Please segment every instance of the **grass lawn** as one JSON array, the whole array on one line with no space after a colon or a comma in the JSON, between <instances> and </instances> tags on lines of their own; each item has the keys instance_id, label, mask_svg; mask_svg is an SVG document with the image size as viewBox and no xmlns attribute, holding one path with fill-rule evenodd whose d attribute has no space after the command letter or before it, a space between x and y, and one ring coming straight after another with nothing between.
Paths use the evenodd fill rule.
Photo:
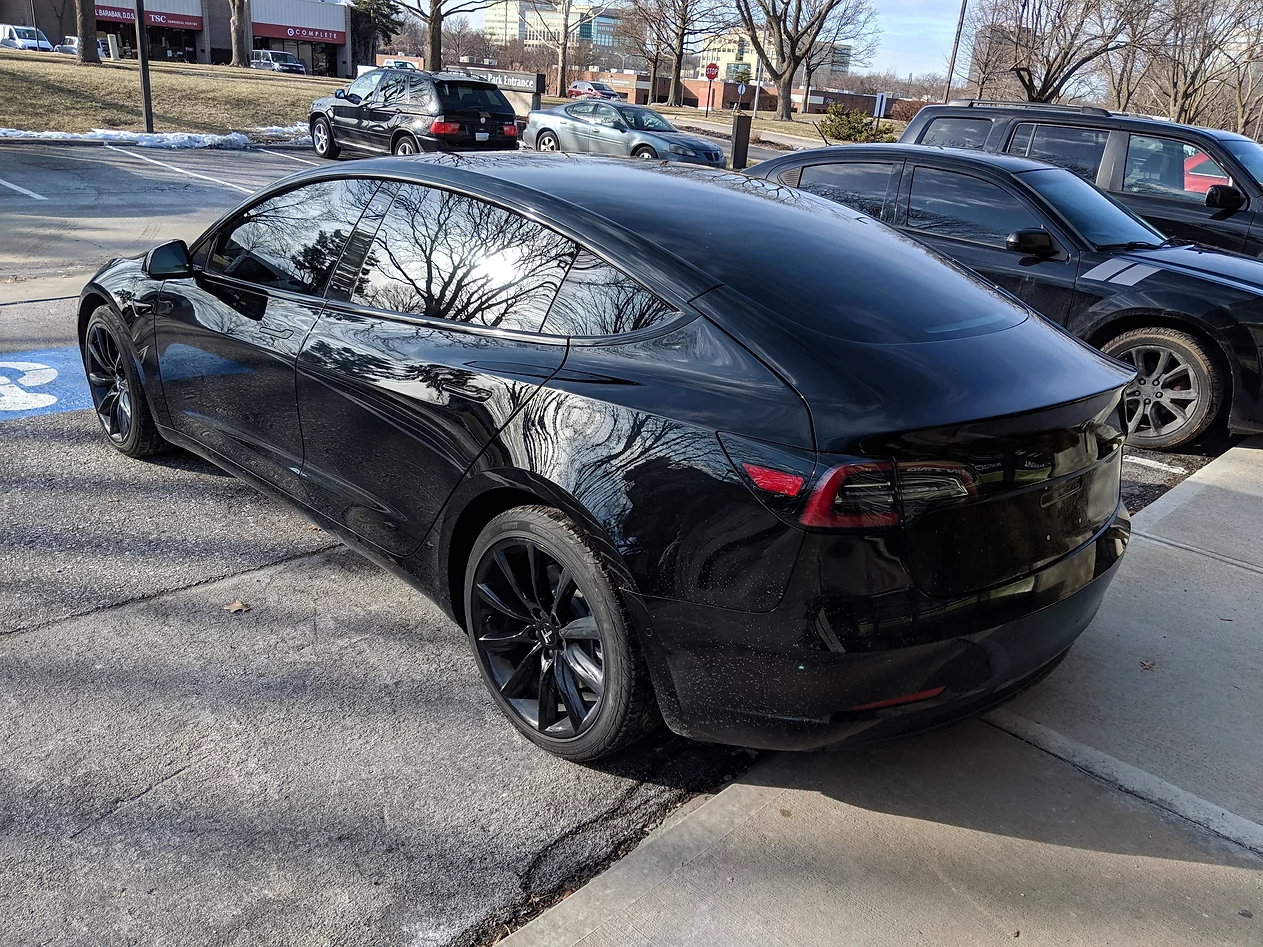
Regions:
<instances>
[{"instance_id":1,"label":"grass lawn","mask_svg":"<svg viewBox=\"0 0 1263 947\"><path fill-rule=\"evenodd\" d=\"M144 131L138 64L131 60L94 67L78 66L73 56L2 50L0 54L0 126L35 131L89 132L92 128ZM313 77L299 77L221 66L153 63L150 71L155 130L221 134L265 125L289 125L307 119L312 101L344 85L343 81Z\"/></svg>"}]
</instances>

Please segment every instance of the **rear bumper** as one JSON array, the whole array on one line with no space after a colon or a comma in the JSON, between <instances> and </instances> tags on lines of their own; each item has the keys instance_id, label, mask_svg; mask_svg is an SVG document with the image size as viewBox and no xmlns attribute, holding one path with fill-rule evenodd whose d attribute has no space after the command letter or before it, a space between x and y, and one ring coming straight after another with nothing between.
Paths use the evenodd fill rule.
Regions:
<instances>
[{"instance_id":1,"label":"rear bumper","mask_svg":"<svg viewBox=\"0 0 1263 947\"><path fill-rule=\"evenodd\" d=\"M663 600L644 600L651 631L644 641L665 717L673 730L690 737L724 743L776 749L808 749L839 742L865 742L928 727L980 711L1009 698L1047 672L1091 622L1114 575L1130 535L1129 517L1121 505L1113 521L1083 546L1035 574L984 593L954 600L926 600L933 615L931 641L913 631L915 622L889 619L893 632L879 631L891 644L869 639L865 644L835 630L838 603L789 594L775 611L758 614ZM931 698L881 709L853 710L863 705L924 692L938 692Z\"/></svg>"}]
</instances>

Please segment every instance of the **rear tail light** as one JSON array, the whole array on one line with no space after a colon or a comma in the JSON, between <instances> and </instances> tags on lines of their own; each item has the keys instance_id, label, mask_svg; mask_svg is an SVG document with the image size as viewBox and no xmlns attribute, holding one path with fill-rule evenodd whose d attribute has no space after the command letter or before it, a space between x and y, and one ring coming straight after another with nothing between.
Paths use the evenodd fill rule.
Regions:
<instances>
[{"instance_id":1,"label":"rear tail light","mask_svg":"<svg viewBox=\"0 0 1263 947\"><path fill-rule=\"evenodd\" d=\"M433 120L430 126L430 133L437 135L452 135L459 134L461 130L461 125L459 122L447 121L440 117Z\"/></svg>"},{"instance_id":2,"label":"rear tail light","mask_svg":"<svg viewBox=\"0 0 1263 947\"><path fill-rule=\"evenodd\" d=\"M750 463L742 463L742 467L751 480L760 490L780 496L795 497L802 489L805 483L805 478L801 476Z\"/></svg>"},{"instance_id":3,"label":"rear tail light","mask_svg":"<svg viewBox=\"0 0 1263 947\"><path fill-rule=\"evenodd\" d=\"M899 505L892 465L879 463L841 464L826 472L812 492L800 517L804 526L831 528L859 528L893 526L899 522Z\"/></svg>"},{"instance_id":4,"label":"rear tail light","mask_svg":"<svg viewBox=\"0 0 1263 947\"><path fill-rule=\"evenodd\" d=\"M507 124L503 126L503 134L508 137L517 137L518 133L518 129L516 124Z\"/></svg>"}]
</instances>

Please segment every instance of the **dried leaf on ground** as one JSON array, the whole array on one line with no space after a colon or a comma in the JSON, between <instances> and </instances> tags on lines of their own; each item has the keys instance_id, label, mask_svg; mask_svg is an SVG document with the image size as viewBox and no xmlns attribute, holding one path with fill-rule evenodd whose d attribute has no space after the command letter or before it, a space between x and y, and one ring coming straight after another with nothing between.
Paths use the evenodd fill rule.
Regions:
<instances>
[{"instance_id":1,"label":"dried leaf on ground","mask_svg":"<svg viewBox=\"0 0 1263 947\"><path fill-rule=\"evenodd\" d=\"M239 600L232 601L233 602L223 606L224 610L225 610L232 614L240 614L249 611L251 606L248 605Z\"/></svg>"},{"instance_id":2,"label":"dried leaf on ground","mask_svg":"<svg viewBox=\"0 0 1263 947\"><path fill-rule=\"evenodd\" d=\"M1155 669L1156 661L1151 660L1149 661L1143 661L1139 664L1143 670L1151 671Z\"/></svg>"}]
</instances>

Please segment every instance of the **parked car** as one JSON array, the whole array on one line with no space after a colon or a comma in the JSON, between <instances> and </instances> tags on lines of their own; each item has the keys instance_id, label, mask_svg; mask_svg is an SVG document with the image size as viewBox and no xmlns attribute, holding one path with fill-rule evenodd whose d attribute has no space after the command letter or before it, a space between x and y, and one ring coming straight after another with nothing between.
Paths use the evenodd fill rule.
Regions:
<instances>
[{"instance_id":1,"label":"parked car","mask_svg":"<svg viewBox=\"0 0 1263 947\"><path fill-rule=\"evenodd\" d=\"M622 96L608 84L602 82L584 81L570 82L567 92L568 98L594 98L614 100L621 100Z\"/></svg>"},{"instance_id":2,"label":"parked car","mask_svg":"<svg viewBox=\"0 0 1263 947\"><path fill-rule=\"evenodd\" d=\"M616 105L587 100L529 113L523 136L524 145L539 151L608 154L725 167L725 157L719 146L712 141L680 131L657 112L642 106L622 104Z\"/></svg>"},{"instance_id":3,"label":"parked car","mask_svg":"<svg viewBox=\"0 0 1263 947\"><path fill-rule=\"evenodd\" d=\"M1111 112L1102 108L965 100L923 108L910 123L899 141L1012 154L1066 167L1106 192L1170 237L1263 257L1263 146L1240 134L1173 123L1152 117ZM1220 185L1212 197L1210 187Z\"/></svg>"},{"instance_id":4,"label":"parked car","mask_svg":"<svg viewBox=\"0 0 1263 947\"><path fill-rule=\"evenodd\" d=\"M276 50L253 50L251 54L250 67L284 73L299 74L305 75L307 71L305 63L297 56L288 52Z\"/></svg>"},{"instance_id":5,"label":"parked car","mask_svg":"<svg viewBox=\"0 0 1263 947\"><path fill-rule=\"evenodd\" d=\"M54 52L68 54L77 55L79 50L79 38L76 36L66 36L61 44L54 47ZM106 60L111 58L107 41L98 37L96 42L99 59Z\"/></svg>"},{"instance_id":6,"label":"parked car","mask_svg":"<svg viewBox=\"0 0 1263 947\"><path fill-rule=\"evenodd\" d=\"M967 266L1105 352L1136 366L1139 376L1126 393L1129 444L1161 450L1190 443L1223 415L1234 432L1263 432L1263 377L1260 373L1260 344L1263 340L1263 261L1171 240L1070 171L1039 162L972 151L902 145L857 145L794 153L757 165L750 174L828 197L900 229Z\"/></svg>"},{"instance_id":7,"label":"parked car","mask_svg":"<svg viewBox=\"0 0 1263 947\"><path fill-rule=\"evenodd\" d=\"M0 24L0 48L8 48L35 51L53 51L53 46L42 31L32 27L18 25Z\"/></svg>"},{"instance_id":8,"label":"parked car","mask_svg":"<svg viewBox=\"0 0 1263 947\"><path fill-rule=\"evenodd\" d=\"M385 158L310 170L271 185L224 216L188 248L178 241L106 266L87 283L78 302L79 335L93 404L110 445L134 458L179 444L281 499L433 598L465 629L492 699L529 740L568 759L593 760L633 741L662 717L678 733L720 742L799 749L926 726L997 703L1050 670L1094 616L1130 536L1121 500L1122 392L1136 375L924 246L816 196L710 168L554 155L467 155L458 160Z\"/></svg>"},{"instance_id":9,"label":"parked car","mask_svg":"<svg viewBox=\"0 0 1263 947\"><path fill-rule=\"evenodd\" d=\"M315 151L322 157L336 158L343 148L406 155L437 151L518 149L519 138L514 108L494 83L460 74L432 73L420 70L374 69L358 77L347 88L313 103L309 122Z\"/></svg>"},{"instance_id":10,"label":"parked car","mask_svg":"<svg viewBox=\"0 0 1263 947\"><path fill-rule=\"evenodd\" d=\"M394 69L414 70L418 68L416 64L406 59L387 59L382 64L381 68Z\"/></svg>"}]
</instances>

